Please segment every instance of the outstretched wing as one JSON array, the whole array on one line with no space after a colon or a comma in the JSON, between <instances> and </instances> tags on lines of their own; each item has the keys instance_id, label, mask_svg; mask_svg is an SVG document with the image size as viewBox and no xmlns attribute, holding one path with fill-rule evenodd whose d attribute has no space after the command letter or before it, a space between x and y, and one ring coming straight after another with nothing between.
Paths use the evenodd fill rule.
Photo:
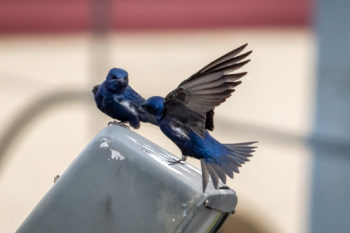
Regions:
<instances>
[{"instance_id":1,"label":"outstretched wing","mask_svg":"<svg viewBox=\"0 0 350 233\"><path fill-rule=\"evenodd\" d=\"M214 126L213 124L214 108L223 102L234 92L234 88L241 83L239 79L244 76L247 72L228 74L247 64L251 60L243 60L252 52L250 51L239 55L247 45L247 43L221 57L211 63L184 81L173 91L166 96L164 104L165 108L165 115L176 118L186 125L192 130L200 136L204 138L205 129L209 129L212 130Z\"/></svg>"}]
</instances>

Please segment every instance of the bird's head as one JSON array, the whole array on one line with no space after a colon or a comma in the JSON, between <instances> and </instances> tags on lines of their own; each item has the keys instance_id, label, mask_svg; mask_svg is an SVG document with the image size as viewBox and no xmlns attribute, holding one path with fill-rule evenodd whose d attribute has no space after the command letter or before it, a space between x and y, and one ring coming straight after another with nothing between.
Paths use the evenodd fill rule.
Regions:
<instances>
[{"instance_id":1,"label":"bird's head","mask_svg":"<svg viewBox=\"0 0 350 233\"><path fill-rule=\"evenodd\" d=\"M151 114L157 117L158 118L162 116L164 111L164 98L159 96L154 96L149 98L142 104L141 108L142 110Z\"/></svg>"},{"instance_id":2,"label":"bird's head","mask_svg":"<svg viewBox=\"0 0 350 233\"><path fill-rule=\"evenodd\" d=\"M95 85L92 90L92 92L95 96L97 92L100 85Z\"/></svg>"},{"instance_id":3,"label":"bird's head","mask_svg":"<svg viewBox=\"0 0 350 233\"><path fill-rule=\"evenodd\" d=\"M108 90L114 93L118 93L123 91L128 85L128 74L125 70L118 68L112 68L109 72L105 81L105 85Z\"/></svg>"}]
</instances>

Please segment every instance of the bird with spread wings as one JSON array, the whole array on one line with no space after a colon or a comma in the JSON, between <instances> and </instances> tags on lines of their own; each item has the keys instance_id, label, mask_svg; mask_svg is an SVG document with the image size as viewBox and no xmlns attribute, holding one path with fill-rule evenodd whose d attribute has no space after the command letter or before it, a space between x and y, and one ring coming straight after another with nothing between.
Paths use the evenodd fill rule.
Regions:
<instances>
[{"instance_id":1,"label":"bird with spread wings","mask_svg":"<svg viewBox=\"0 0 350 233\"><path fill-rule=\"evenodd\" d=\"M208 132L214 130L214 109L228 98L235 91L235 87L241 83L240 79L247 74L246 72L232 73L247 64L250 60L245 60L251 53L251 51L242 53L248 44L246 44L234 50L215 60L187 79L181 82L179 86L164 98L159 96L154 96L146 100L142 107L143 110L153 115L157 118L158 124L163 133L169 138L178 146L182 153L182 159L171 163L174 164L185 160L188 155L201 161L203 185L203 193L205 190L210 176L212 180L214 187L218 188L219 179L226 184L226 175L232 178L234 172L239 173L238 168L250 158L256 147L251 145L256 142L223 144L214 139Z\"/></svg>"}]
</instances>

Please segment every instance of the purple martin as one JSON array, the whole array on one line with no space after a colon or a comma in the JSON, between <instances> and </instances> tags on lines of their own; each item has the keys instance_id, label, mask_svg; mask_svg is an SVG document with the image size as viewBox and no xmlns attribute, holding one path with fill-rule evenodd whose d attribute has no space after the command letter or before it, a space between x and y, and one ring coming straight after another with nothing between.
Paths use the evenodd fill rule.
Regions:
<instances>
[{"instance_id":1,"label":"purple martin","mask_svg":"<svg viewBox=\"0 0 350 233\"><path fill-rule=\"evenodd\" d=\"M144 103L145 99L142 97L128 85L128 74L125 70L118 68L112 68L109 72L105 80L99 85L94 86L92 90L97 108L106 114L114 119L121 121L119 122L109 122L112 123L122 125L127 122L134 128L140 128L140 121L144 122L148 122L157 125L156 119L153 115L140 111L140 106Z\"/></svg>"},{"instance_id":2,"label":"purple martin","mask_svg":"<svg viewBox=\"0 0 350 233\"><path fill-rule=\"evenodd\" d=\"M234 172L239 173L238 168L243 164L248 161L255 149L254 142L223 144L214 139L206 130L213 130L214 126L213 122L214 108L226 100L240 83L239 79L244 76L247 72L237 73L230 73L240 68L251 60L244 60L252 52L241 53L247 45L247 43L212 62L183 82L173 91L168 94L165 99L159 96L154 96L148 99L141 107L145 111L152 114L157 117L158 124L162 132L178 146L182 153L182 158L172 164L185 160L187 156L196 158L201 161L203 188L204 193L210 176L214 186L217 190L219 179L226 185L226 175L232 178Z\"/></svg>"}]
</instances>

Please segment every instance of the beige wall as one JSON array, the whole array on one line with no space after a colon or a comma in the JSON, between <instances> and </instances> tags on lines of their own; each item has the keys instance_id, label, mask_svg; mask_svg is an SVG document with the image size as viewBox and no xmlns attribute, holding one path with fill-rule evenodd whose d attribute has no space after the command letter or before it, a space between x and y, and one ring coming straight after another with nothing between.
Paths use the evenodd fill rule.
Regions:
<instances>
[{"instance_id":1,"label":"beige wall","mask_svg":"<svg viewBox=\"0 0 350 233\"><path fill-rule=\"evenodd\" d=\"M212 134L222 142L259 140L259 147L251 162L242 167L241 173L228 183L237 192L239 197L237 212L241 217L249 219L270 232L288 233L305 232L308 214L309 168L310 153L298 138L308 135L310 130L314 88L314 39L311 32L304 30L234 30L187 32L122 33L118 35L111 35L103 46L92 46L92 38L87 35L23 36L0 37L0 92L1 114L0 137L23 108L46 93L68 89L90 92L93 83L101 82L111 66L126 68L129 72L130 82L133 87L146 97L153 95L165 95L185 79L211 61L245 42L249 42L249 48L254 50L251 63L245 67L249 73L232 97L216 111L216 131ZM110 118L95 110L92 95L87 102L61 105L46 112L25 128L7 154L7 162L0 174L0 232L13 232L52 185L54 176L61 173L97 132L106 125ZM139 132L179 156L179 151L157 128L145 124ZM110 62L100 64L98 69L93 69L92 63L100 60L90 58L94 48L106 49L110 53L104 58ZM91 77L94 70L98 72L102 70L100 77ZM197 161L189 160L191 164L199 165Z\"/></svg>"}]
</instances>

